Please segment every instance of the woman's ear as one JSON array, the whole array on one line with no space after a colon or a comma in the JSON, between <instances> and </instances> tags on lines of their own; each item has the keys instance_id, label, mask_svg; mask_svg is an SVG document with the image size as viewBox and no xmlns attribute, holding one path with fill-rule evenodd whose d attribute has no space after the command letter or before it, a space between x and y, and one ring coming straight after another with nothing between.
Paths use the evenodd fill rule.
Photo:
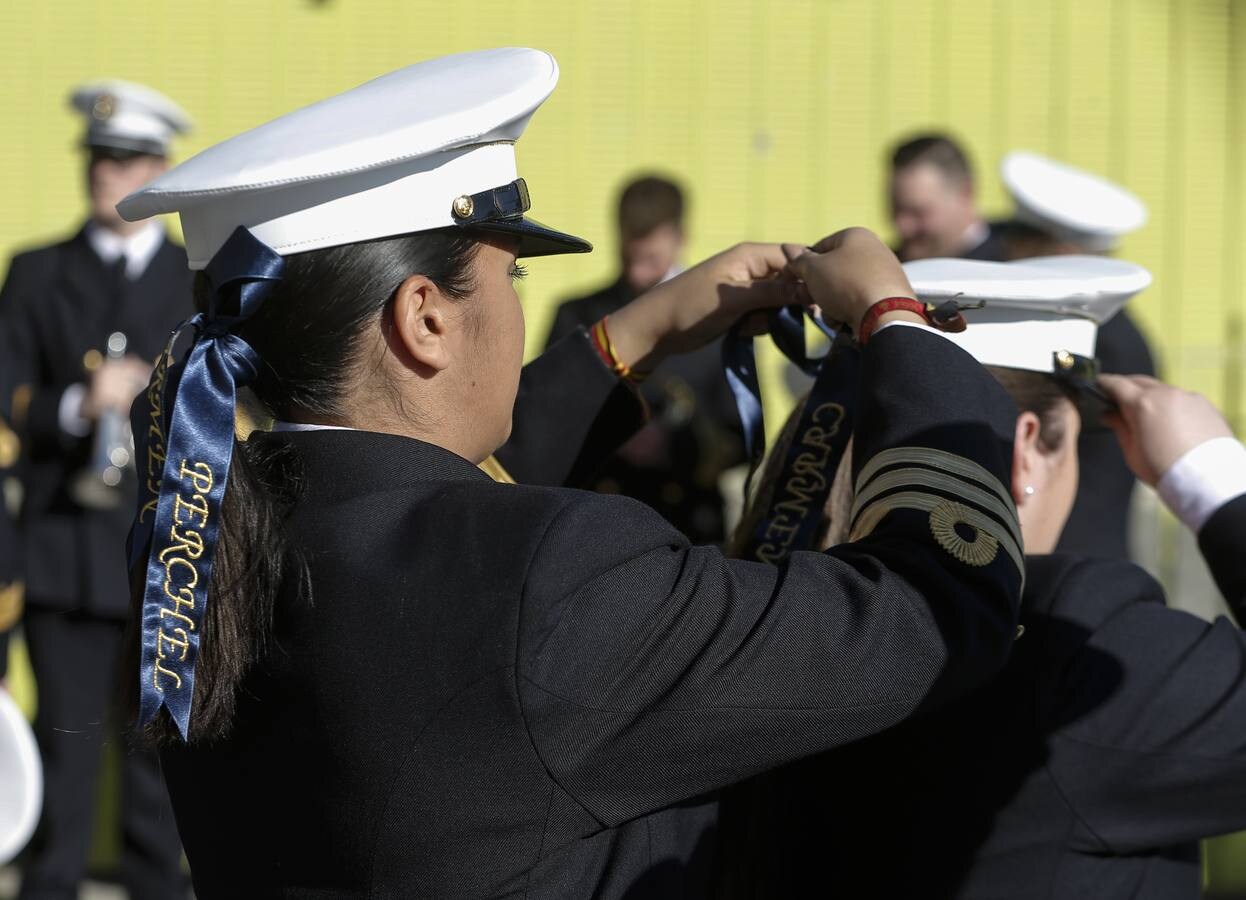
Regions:
<instances>
[{"instance_id":1,"label":"woman's ear","mask_svg":"<svg viewBox=\"0 0 1246 900\"><path fill-rule=\"evenodd\" d=\"M447 299L433 281L422 275L411 275L397 289L392 306L393 336L414 362L437 371L443 370L449 365L451 357L447 327L449 320L446 314Z\"/></svg>"},{"instance_id":2,"label":"woman's ear","mask_svg":"<svg viewBox=\"0 0 1246 900\"><path fill-rule=\"evenodd\" d=\"M1040 442L1041 421L1033 412L1025 411L1018 416L1015 427L1012 472L1012 496L1018 506L1022 505L1042 487L1045 480L1045 470Z\"/></svg>"}]
</instances>

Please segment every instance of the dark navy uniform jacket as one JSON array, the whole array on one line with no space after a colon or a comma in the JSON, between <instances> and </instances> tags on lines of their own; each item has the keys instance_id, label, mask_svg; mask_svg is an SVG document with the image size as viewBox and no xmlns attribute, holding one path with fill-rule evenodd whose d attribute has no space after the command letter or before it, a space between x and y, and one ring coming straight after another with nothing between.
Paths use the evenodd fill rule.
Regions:
<instances>
[{"instance_id":1,"label":"dark navy uniform jacket","mask_svg":"<svg viewBox=\"0 0 1246 900\"><path fill-rule=\"evenodd\" d=\"M21 572L18 532L0 493L0 679L6 674L9 634L21 618L24 588ZM9 475L18 455L20 446L19 440L7 425L8 406L11 395L2 368L0 368L0 488Z\"/></svg>"},{"instance_id":2,"label":"dark navy uniform jacket","mask_svg":"<svg viewBox=\"0 0 1246 900\"><path fill-rule=\"evenodd\" d=\"M21 525L25 550L24 567L28 604L57 609L82 610L98 616L123 620L129 612L129 592L123 545L135 507L132 493L113 511L85 510L69 494L70 479L87 462L93 438L72 436L61 429L57 410L66 387L85 380L83 357L88 350L104 351L109 334L119 330L128 336L127 352L153 362L176 324L191 314L191 278L184 249L165 239L138 280L122 282L93 251L83 230L68 240L14 256L0 296L0 364L18 397L12 412L13 427L22 439L24 496Z\"/></svg>"},{"instance_id":3,"label":"dark navy uniform jacket","mask_svg":"<svg viewBox=\"0 0 1246 900\"><path fill-rule=\"evenodd\" d=\"M769 812L778 852L758 892L736 895L869 897L1193 900L1201 895L1198 839L1246 828L1246 635L1225 617L1211 623L1165 606L1160 585L1130 563L1057 555L1029 557L1020 637L1003 673L984 688L926 719L787 770ZM1235 613L1246 613L1246 495L1219 509L1199 534L1200 545Z\"/></svg>"},{"instance_id":4,"label":"dark navy uniform jacket","mask_svg":"<svg viewBox=\"0 0 1246 900\"><path fill-rule=\"evenodd\" d=\"M494 483L466 460L415 439L366 432L322 431L252 438L288 442L301 460L304 489L288 520L289 535L309 567L310 590L301 595L292 583L278 602L273 653L243 682L232 736L217 744L167 749L161 756L199 897L706 897L714 851L715 791L758 772L869 735L969 690L998 670L1011 643L1021 582L1007 516L990 518L1008 469L997 435L1011 433L1016 413L1009 399L968 355L940 337L897 325L877 334L865 351L858 459L883 463L863 475L869 486L888 475L895 494L880 494L878 525L866 539L825 554L797 552L784 568L727 560L715 548L695 547L637 501L564 489ZM998 541L997 550L967 565L934 540L925 504L948 505L950 495ZM942 449L943 492L930 490L904 459Z\"/></svg>"},{"instance_id":5,"label":"dark navy uniform jacket","mask_svg":"<svg viewBox=\"0 0 1246 900\"><path fill-rule=\"evenodd\" d=\"M733 396L723 372L721 342L716 341L694 351L665 359L639 388L653 414L647 429L634 443L590 468L576 468L567 484L633 497L648 504L696 543L722 543L725 537L722 497L718 482L723 471L745 461L740 425ZM637 297L622 276L615 283L595 293L559 305L547 341L548 348L578 328L587 328ZM606 418L626 414L613 403L603 411Z\"/></svg>"}]
</instances>

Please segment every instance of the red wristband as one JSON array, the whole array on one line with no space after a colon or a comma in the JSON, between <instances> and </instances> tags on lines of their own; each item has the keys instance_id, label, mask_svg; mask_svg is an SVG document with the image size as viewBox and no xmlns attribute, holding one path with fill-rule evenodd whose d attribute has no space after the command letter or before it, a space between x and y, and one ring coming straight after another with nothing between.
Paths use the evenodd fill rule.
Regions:
<instances>
[{"instance_id":1,"label":"red wristband","mask_svg":"<svg viewBox=\"0 0 1246 900\"><path fill-rule=\"evenodd\" d=\"M870 307L862 318L857 339L859 344L865 345L877 326L878 319L883 315L889 312L900 310L912 312L928 321L928 313L926 305L911 297L896 296L883 299L875 303Z\"/></svg>"},{"instance_id":2,"label":"red wristband","mask_svg":"<svg viewBox=\"0 0 1246 900\"><path fill-rule=\"evenodd\" d=\"M909 297L898 296L883 299L872 305L862 319L859 331L858 342L863 346L876 328L878 319L887 312L903 310L912 312L922 317L928 325L940 331L955 333L963 332L968 325L961 310L979 308L984 305L981 301L963 304L955 300L948 300L936 305L919 301Z\"/></svg>"}]
</instances>

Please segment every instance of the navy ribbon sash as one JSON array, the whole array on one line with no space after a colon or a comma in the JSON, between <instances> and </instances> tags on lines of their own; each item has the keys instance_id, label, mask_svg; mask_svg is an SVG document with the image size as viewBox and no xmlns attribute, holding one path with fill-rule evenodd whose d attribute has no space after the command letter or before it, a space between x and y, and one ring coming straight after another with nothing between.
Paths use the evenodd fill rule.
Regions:
<instances>
[{"instance_id":1,"label":"navy ribbon sash","mask_svg":"<svg viewBox=\"0 0 1246 900\"><path fill-rule=\"evenodd\" d=\"M782 460L772 496L756 498L767 506L745 545L743 557L773 564L781 562L794 550L812 548L831 484L853 430L858 383L859 351L849 337L836 335L820 318L810 314L810 318L832 341L831 351L822 359L810 358L806 353L802 306L787 306L770 314L769 336L785 357L816 380L799 416L797 428ZM729 333L723 345L724 368L743 425L745 448L750 464L745 489L745 501L749 501L752 479L765 454L765 428L752 338L742 335L739 322Z\"/></svg>"},{"instance_id":2,"label":"navy ribbon sash","mask_svg":"<svg viewBox=\"0 0 1246 900\"><path fill-rule=\"evenodd\" d=\"M208 312L195 315L174 330L156 367L147 393L148 405L134 404L134 433L139 439L138 459L145 462L136 518L129 538L131 571L138 565L148 543L142 616L142 646L140 676L140 726L152 721L162 706L168 709L184 740L188 737L197 659L223 500L234 443L236 392L255 378L260 361L257 352L230 330L254 314L284 271L284 259L241 227L237 228L204 270L213 290ZM186 327L194 328L194 341L183 363L172 367L173 346Z\"/></svg>"}]
</instances>

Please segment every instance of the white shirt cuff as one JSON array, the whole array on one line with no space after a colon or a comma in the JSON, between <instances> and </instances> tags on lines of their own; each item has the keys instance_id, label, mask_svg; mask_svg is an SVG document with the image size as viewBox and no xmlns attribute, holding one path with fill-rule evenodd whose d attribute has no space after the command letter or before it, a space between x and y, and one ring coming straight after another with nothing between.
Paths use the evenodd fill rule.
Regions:
<instances>
[{"instance_id":1,"label":"white shirt cuff","mask_svg":"<svg viewBox=\"0 0 1246 900\"><path fill-rule=\"evenodd\" d=\"M1184 524L1197 534L1213 513L1228 501L1246 493L1246 446L1232 437L1221 437L1206 441L1184 454L1162 475L1157 484L1158 493L1165 504Z\"/></svg>"},{"instance_id":2,"label":"white shirt cuff","mask_svg":"<svg viewBox=\"0 0 1246 900\"><path fill-rule=\"evenodd\" d=\"M947 339L946 334L931 326L921 323L902 320L893 320L884 324L872 333L876 334L894 326L901 326L920 329L938 335Z\"/></svg>"},{"instance_id":3,"label":"white shirt cuff","mask_svg":"<svg viewBox=\"0 0 1246 900\"><path fill-rule=\"evenodd\" d=\"M58 405L58 422L62 431L74 437L85 437L91 433L92 423L81 415L81 409L86 396L86 384L79 383L71 385L64 390Z\"/></svg>"}]
</instances>

